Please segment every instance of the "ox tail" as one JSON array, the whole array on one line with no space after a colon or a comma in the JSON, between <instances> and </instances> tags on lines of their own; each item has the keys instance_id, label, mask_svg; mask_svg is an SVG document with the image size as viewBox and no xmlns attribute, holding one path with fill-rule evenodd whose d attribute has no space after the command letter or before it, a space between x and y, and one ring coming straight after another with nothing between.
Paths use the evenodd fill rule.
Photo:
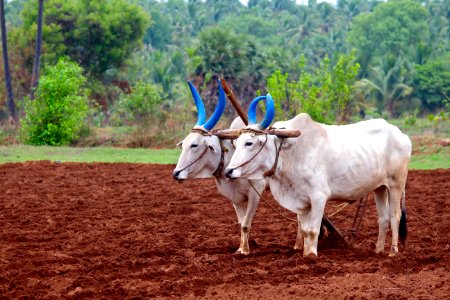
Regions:
<instances>
[{"instance_id":1,"label":"ox tail","mask_svg":"<svg viewBox=\"0 0 450 300\"><path fill-rule=\"evenodd\" d=\"M402 194L402 200L401 217L399 227L399 239L403 246L404 245L405 245L408 230L407 229L407 216L406 212L405 193L405 189Z\"/></svg>"}]
</instances>

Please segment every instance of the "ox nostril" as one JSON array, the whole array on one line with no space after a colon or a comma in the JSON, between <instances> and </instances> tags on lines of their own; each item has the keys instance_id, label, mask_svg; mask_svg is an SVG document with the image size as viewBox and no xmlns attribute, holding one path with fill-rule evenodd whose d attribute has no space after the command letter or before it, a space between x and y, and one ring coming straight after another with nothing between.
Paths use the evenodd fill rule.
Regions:
<instances>
[{"instance_id":1,"label":"ox nostril","mask_svg":"<svg viewBox=\"0 0 450 300\"><path fill-rule=\"evenodd\" d=\"M225 173L228 178L230 178L234 170L234 169L229 168L231 169L227 169L226 168Z\"/></svg>"},{"instance_id":2,"label":"ox nostril","mask_svg":"<svg viewBox=\"0 0 450 300\"><path fill-rule=\"evenodd\" d=\"M177 180L179 175L181 172L182 171L178 171L174 170L172 176L173 174L173 178L176 180Z\"/></svg>"}]
</instances>

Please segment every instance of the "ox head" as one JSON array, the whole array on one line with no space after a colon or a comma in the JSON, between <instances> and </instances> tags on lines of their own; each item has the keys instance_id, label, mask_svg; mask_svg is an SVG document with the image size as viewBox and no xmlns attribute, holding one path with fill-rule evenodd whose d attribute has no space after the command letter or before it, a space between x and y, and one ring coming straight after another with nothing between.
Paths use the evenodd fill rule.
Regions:
<instances>
[{"instance_id":1,"label":"ox head","mask_svg":"<svg viewBox=\"0 0 450 300\"><path fill-rule=\"evenodd\" d=\"M267 157L268 153L265 153L273 146L273 142L269 144L269 135L263 131L270 125L274 116L274 103L270 93L266 96L261 96L254 99L249 106L248 115L249 125L244 129L240 131L240 135L236 141L236 150L225 172L226 176L230 178L234 178L245 177L251 179L255 178L262 179L264 172L259 172L265 168L261 168L260 164L265 165L271 163L266 159L260 159ZM263 120L259 124L256 119L256 108L259 102L264 99L266 102L266 112Z\"/></svg>"},{"instance_id":2,"label":"ox head","mask_svg":"<svg viewBox=\"0 0 450 300\"><path fill-rule=\"evenodd\" d=\"M210 131L216 124L220 118L225 108L226 103L224 91L219 79L219 95L218 104L212 116L206 121L206 114L202 99L191 82L188 82L190 90L197 108L198 114L197 123L191 131L181 143L182 152L180 156L176 167L173 172L173 178L180 181L189 178L205 178L212 177L214 172L219 164L221 159L221 147L219 138L211 133Z\"/></svg>"},{"instance_id":3,"label":"ox head","mask_svg":"<svg viewBox=\"0 0 450 300\"><path fill-rule=\"evenodd\" d=\"M235 143L236 147L235 151L228 166L225 171L225 175L229 178L235 178L262 179L266 176L273 174L277 163L282 139L292 137L299 137L300 131L296 130L274 129L266 129L272 121L274 116L274 104L271 95L267 93L267 96L258 97L253 100L248 111L249 126L241 130ZM259 101L266 99L266 113L263 120L258 124L256 120L256 107Z\"/></svg>"}]
</instances>

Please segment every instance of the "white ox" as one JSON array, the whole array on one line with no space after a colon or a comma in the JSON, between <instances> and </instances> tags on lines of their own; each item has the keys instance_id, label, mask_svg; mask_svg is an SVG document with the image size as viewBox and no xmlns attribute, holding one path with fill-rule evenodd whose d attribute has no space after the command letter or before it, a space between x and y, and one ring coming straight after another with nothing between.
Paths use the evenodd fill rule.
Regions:
<instances>
[{"instance_id":1,"label":"white ox","mask_svg":"<svg viewBox=\"0 0 450 300\"><path fill-rule=\"evenodd\" d=\"M259 124L249 125L236 141L236 150L225 172L228 178L263 179L266 172L275 167L275 172L269 179L270 190L276 200L280 205L297 214L301 229L297 235L296 248L300 250L303 245L303 256L317 255L317 245L320 226L327 200L358 200L373 190L378 214L379 232L375 252L384 252L385 237L390 223L392 232L392 244L389 255L393 257L398 251L398 237L404 243L406 236L405 188L412 145L409 138L396 127L381 119L364 121L349 125L335 126L324 125L313 121L309 115L302 113L290 120L275 123L273 127L300 130L301 136L294 139L283 140L273 135L267 134L261 130L267 127ZM271 110L271 98L268 94L266 101L267 111ZM275 161L279 150L278 163ZM401 212L401 198L403 208Z\"/></svg>"},{"instance_id":2,"label":"white ox","mask_svg":"<svg viewBox=\"0 0 450 300\"><path fill-rule=\"evenodd\" d=\"M191 83L189 83L195 101L199 112L199 121L192 131L186 137L181 143L182 151L176 167L173 172L173 179L180 181L190 178L215 178L216 186L220 194L229 199L232 203L236 213L241 230L240 246L236 253L249 254L250 250L248 241L251 224L259 202L259 196L264 190L266 186L266 180L231 180L225 177L223 173L223 166L228 164L234 152L234 147L230 140L221 140L216 136L210 133L210 129L217 123L218 119L211 123L204 122L204 116L200 116L205 111L200 97ZM221 85L219 81L219 103L215 114L219 116L222 114L225 100ZM240 118L236 118L231 125L231 129L238 129L246 127Z\"/></svg>"}]
</instances>

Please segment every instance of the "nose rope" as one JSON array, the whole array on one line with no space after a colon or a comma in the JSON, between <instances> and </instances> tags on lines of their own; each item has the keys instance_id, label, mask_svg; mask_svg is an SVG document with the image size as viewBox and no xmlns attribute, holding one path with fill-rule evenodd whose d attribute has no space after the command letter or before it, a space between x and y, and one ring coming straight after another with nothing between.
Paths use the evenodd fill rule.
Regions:
<instances>
[{"instance_id":1,"label":"nose rope","mask_svg":"<svg viewBox=\"0 0 450 300\"><path fill-rule=\"evenodd\" d=\"M180 170L178 171L179 173L177 174L179 174L186 169L191 166L198 161L206 154L208 148L205 144L205 148L204 150L199 157L186 166Z\"/></svg>"},{"instance_id":2,"label":"nose rope","mask_svg":"<svg viewBox=\"0 0 450 300\"><path fill-rule=\"evenodd\" d=\"M274 140L274 144L276 151L276 155L274 163L271 169L267 171L264 173L264 177L269 177L275 174L275 173L279 158L279 155L284 139L281 139L280 145L277 150L276 141L277 140ZM247 129L247 132L250 132L261 135L261 134L265 134L266 138L265 141L262 146L254 156L242 164L232 169L232 170L236 170L236 169L246 165L247 164L251 161L261 152L268 140L267 133L262 133L262 131L250 130Z\"/></svg>"},{"instance_id":3,"label":"nose rope","mask_svg":"<svg viewBox=\"0 0 450 300\"><path fill-rule=\"evenodd\" d=\"M265 134L265 140L263 144L259 150L255 153L255 155L248 160L243 163L240 165L232 169L232 170L236 170L236 169L246 165L254 159L262 150L265 146L267 142L268 138L267 134Z\"/></svg>"}]
</instances>

